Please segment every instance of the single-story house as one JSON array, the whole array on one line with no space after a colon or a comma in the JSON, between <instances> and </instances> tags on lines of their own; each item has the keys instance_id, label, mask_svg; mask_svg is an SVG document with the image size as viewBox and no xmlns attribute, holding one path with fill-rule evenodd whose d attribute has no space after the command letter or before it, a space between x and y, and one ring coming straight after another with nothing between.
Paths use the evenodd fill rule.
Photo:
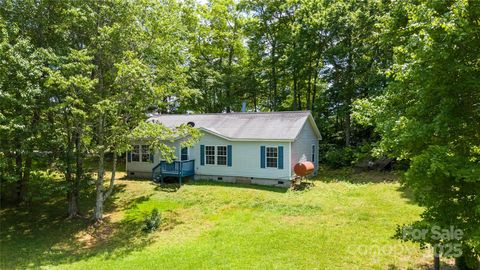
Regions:
<instances>
[{"instance_id":1,"label":"single-story house","mask_svg":"<svg viewBox=\"0 0 480 270\"><path fill-rule=\"evenodd\" d=\"M151 153L149 146L141 143L133 144L133 150L127 154L126 168L128 175L132 177L153 177L156 181L168 176L175 176L184 177L189 176L195 179L204 179L228 182L234 182L281 186L289 186L296 176L293 169L294 165L302 161L312 161L315 166L315 175L318 169L318 146L321 135L312 116L309 111L292 111L288 112L253 112L169 115L165 114L154 115L149 118L149 122L160 123L170 128L174 128L182 124L188 124L201 130L202 136L193 147L185 148L180 147L181 139L175 140L172 145L175 149L177 160L167 165L158 151Z\"/></svg>"}]
</instances>

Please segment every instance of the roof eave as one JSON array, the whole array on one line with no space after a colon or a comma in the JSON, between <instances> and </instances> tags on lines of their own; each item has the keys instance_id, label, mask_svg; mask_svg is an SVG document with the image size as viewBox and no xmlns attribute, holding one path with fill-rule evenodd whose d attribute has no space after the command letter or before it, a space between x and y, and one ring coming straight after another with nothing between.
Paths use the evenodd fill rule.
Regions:
<instances>
[{"instance_id":1,"label":"roof eave","mask_svg":"<svg viewBox=\"0 0 480 270\"><path fill-rule=\"evenodd\" d=\"M230 141L268 141L273 142L271 141L280 142L293 142L294 140L295 139L282 138L278 139L268 138L233 138L225 136L219 133L206 128L201 127L198 129L213 135L224 139Z\"/></svg>"}]
</instances>

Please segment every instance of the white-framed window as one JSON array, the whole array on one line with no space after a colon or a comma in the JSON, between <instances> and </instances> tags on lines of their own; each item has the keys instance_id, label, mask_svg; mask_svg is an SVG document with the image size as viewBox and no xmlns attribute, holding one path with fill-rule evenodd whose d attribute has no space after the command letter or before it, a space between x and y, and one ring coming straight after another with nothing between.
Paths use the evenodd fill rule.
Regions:
<instances>
[{"instance_id":1,"label":"white-framed window","mask_svg":"<svg viewBox=\"0 0 480 270\"><path fill-rule=\"evenodd\" d=\"M205 146L205 163L207 164L214 165L215 163L215 146Z\"/></svg>"},{"instance_id":2,"label":"white-framed window","mask_svg":"<svg viewBox=\"0 0 480 270\"><path fill-rule=\"evenodd\" d=\"M205 164L214 165L227 165L228 154L227 151L227 146L219 145L221 146L205 146Z\"/></svg>"},{"instance_id":3,"label":"white-framed window","mask_svg":"<svg viewBox=\"0 0 480 270\"><path fill-rule=\"evenodd\" d=\"M266 167L269 168L277 168L278 166L278 148L276 147L266 147Z\"/></svg>"},{"instance_id":4,"label":"white-framed window","mask_svg":"<svg viewBox=\"0 0 480 270\"><path fill-rule=\"evenodd\" d=\"M141 145L141 161L144 162L149 162L150 160L150 152L149 145Z\"/></svg>"},{"instance_id":5,"label":"white-framed window","mask_svg":"<svg viewBox=\"0 0 480 270\"><path fill-rule=\"evenodd\" d=\"M227 165L227 146L217 146L217 152L216 150L217 156L217 165Z\"/></svg>"},{"instance_id":6,"label":"white-framed window","mask_svg":"<svg viewBox=\"0 0 480 270\"><path fill-rule=\"evenodd\" d=\"M133 145L133 148L131 152L130 153L130 157L129 162L150 162L151 154L151 153L149 145Z\"/></svg>"},{"instance_id":7,"label":"white-framed window","mask_svg":"<svg viewBox=\"0 0 480 270\"><path fill-rule=\"evenodd\" d=\"M315 145L313 143L312 148L311 162L314 163L315 163L316 149Z\"/></svg>"},{"instance_id":8,"label":"white-framed window","mask_svg":"<svg viewBox=\"0 0 480 270\"><path fill-rule=\"evenodd\" d=\"M131 153L131 161L134 162L139 162L140 160L140 146L138 145L134 145Z\"/></svg>"},{"instance_id":9,"label":"white-framed window","mask_svg":"<svg viewBox=\"0 0 480 270\"><path fill-rule=\"evenodd\" d=\"M188 147L184 147L182 148L181 149L181 161L188 160Z\"/></svg>"}]
</instances>

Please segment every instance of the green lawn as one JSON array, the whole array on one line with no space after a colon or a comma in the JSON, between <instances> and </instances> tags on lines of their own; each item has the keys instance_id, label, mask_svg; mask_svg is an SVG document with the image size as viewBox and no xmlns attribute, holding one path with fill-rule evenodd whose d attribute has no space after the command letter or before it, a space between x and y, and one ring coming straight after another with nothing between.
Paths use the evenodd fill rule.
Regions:
<instances>
[{"instance_id":1,"label":"green lawn","mask_svg":"<svg viewBox=\"0 0 480 270\"><path fill-rule=\"evenodd\" d=\"M297 191L248 185L234 185L204 182L185 185L178 189L173 186L162 188L148 181L135 181L119 180L115 195L108 207L107 222L97 229L90 225L89 220L66 220L64 216L65 204L63 198L54 198L45 203L34 203L27 208L2 208L0 222L1 268L122 269L397 269L418 268L431 261L429 253L412 244L391 239L397 224L408 223L418 218L421 211L400 188L398 183L384 180L393 178L383 174L354 174L342 172L322 172L311 189L304 191ZM141 228L144 214L156 207L161 211L163 223L160 230L150 234L142 233ZM88 209L91 205L85 204L83 208Z\"/></svg>"}]
</instances>

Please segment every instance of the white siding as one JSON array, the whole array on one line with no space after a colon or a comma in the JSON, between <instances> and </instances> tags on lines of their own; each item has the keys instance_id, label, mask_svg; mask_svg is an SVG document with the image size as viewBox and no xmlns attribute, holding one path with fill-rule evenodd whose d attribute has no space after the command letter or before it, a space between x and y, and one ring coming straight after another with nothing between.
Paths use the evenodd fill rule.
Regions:
<instances>
[{"instance_id":1,"label":"white siding","mask_svg":"<svg viewBox=\"0 0 480 270\"><path fill-rule=\"evenodd\" d=\"M206 133L194 147L195 165L195 173L202 175L234 176L285 180L290 180L291 170L290 166L288 166L290 153L289 142L275 142L245 141L241 142L229 141L219 137ZM200 165L200 145L232 145L232 165L231 167L224 165ZM273 168L260 168L260 146L283 146L284 151L283 155L284 163L283 169Z\"/></svg>"},{"instance_id":2,"label":"white siding","mask_svg":"<svg viewBox=\"0 0 480 270\"><path fill-rule=\"evenodd\" d=\"M306 121L298 136L294 142L286 142L238 141L230 141L208 133L204 133L199 142L189 149L189 159L195 159L195 174L202 175L241 177L283 180L290 180L293 173L293 166L298 162L307 160L311 162L312 150L312 145L315 145L315 167L318 171L318 139L309 121ZM200 165L200 145L232 145L232 166L220 165ZM283 157L284 163L283 169L273 168L260 168L260 146L283 146L284 150ZM161 158L160 152L156 151L154 158L154 162L127 162L127 172L141 172L143 176L151 172L153 167L160 162ZM180 141L177 141L170 145L175 147L176 158L180 159Z\"/></svg>"},{"instance_id":3,"label":"white siding","mask_svg":"<svg viewBox=\"0 0 480 270\"><path fill-rule=\"evenodd\" d=\"M151 173L154 166L158 164L159 163L161 159L161 155L159 151L155 151L153 163L149 161L150 162L128 162L128 156L127 159L126 168L127 172L138 172ZM180 142L178 141L173 142L175 143L168 143L166 144L170 147L175 147L175 155L179 160L180 158ZM144 175L146 174L142 174L140 175Z\"/></svg>"},{"instance_id":4,"label":"white siding","mask_svg":"<svg viewBox=\"0 0 480 270\"><path fill-rule=\"evenodd\" d=\"M312 145L315 145L315 150L316 150L314 163L315 167L315 175L318 169L318 152L319 140L314 131L312 126L308 120L307 120L301 130L298 136L294 142L292 142L292 146L291 167L293 167L297 163L303 161L311 161L312 157ZM292 175L295 174L292 169Z\"/></svg>"}]
</instances>

